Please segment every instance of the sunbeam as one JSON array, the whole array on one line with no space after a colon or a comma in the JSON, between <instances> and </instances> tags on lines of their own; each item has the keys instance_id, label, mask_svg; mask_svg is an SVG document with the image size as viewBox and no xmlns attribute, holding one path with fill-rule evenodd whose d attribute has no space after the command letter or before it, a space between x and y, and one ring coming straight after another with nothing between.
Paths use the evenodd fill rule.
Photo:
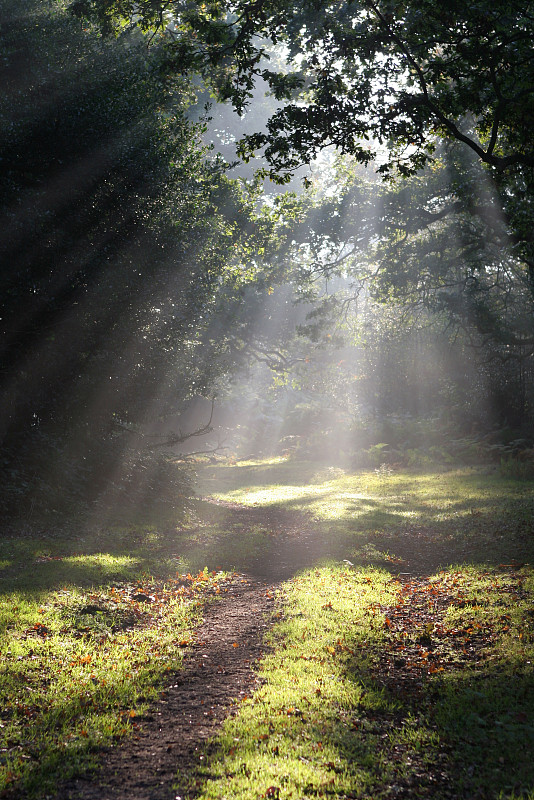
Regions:
<instances>
[{"instance_id":1,"label":"sunbeam","mask_svg":"<svg viewBox=\"0 0 534 800\"><path fill-rule=\"evenodd\" d=\"M0 514L0 798L63 799L292 800L303 797L516 800L534 797L532 734L534 439L534 79L532 2L343 0L286 1L0 0L0 255Z\"/></svg>"}]
</instances>

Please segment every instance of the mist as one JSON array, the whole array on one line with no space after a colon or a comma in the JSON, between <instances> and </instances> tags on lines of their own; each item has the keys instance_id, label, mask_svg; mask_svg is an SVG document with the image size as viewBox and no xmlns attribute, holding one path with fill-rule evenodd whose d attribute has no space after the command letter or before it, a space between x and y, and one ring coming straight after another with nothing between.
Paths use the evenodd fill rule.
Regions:
<instances>
[{"instance_id":1,"label":"mist","mask_svg":"<svg viewBox=\"0 0 534 800\"><path fill-rule=\"evenodd\" d=\"M145 50L142 35L133 28L112 42L60 11L55 15L29 3L29 18L13 9L10 42L20 42L19 59L36 52L26 75L12 58L5 66L4 138L3 247L5 257L2 367L5 512L21 519L28 511L64 515L75 506L92 520L123 499L131 514L165 497L172 503L173 485L191 487L193 463L254 457L310 459L339 468L423 468L488 459L491 463L532 446L532 283L529 248L514 225L526 200L525 176L515 175L507 181L487 168L460 141L435 142L432 158L416 172L382 178L389 151L380 137L368 139L377 159L344 153L340 147L315 148L277 184L267 157L274 119L287 120L312 108L296 83L291 91L273 88L268 66L287 74L306 67L301 57L288 64L288 49L271 45L271 60L260 60L239 115L229 103L217 102L199 75L160 80L165 49ZM239 158L239 143L245 135L264 143L247 163Z\"/></svg>"}]
</instances>

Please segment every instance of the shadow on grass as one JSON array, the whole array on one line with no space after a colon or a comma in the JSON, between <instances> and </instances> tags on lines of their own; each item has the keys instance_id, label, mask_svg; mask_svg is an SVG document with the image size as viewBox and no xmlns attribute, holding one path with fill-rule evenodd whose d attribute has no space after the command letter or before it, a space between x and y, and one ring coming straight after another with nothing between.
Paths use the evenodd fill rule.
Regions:
<instances>
[{"instance_id":1,"label":"shadow on grass","mask_svg":"<svg viewBox=\"0 0 534 800\"><path fill-rule=\"evenodd\" d=\"M416 672L408 667L399 681L393 671L379 668L384 647L382 618L373 614L371 628L362 620L345 620L337 608L336 581L325 590L320 573L314 589L324 594L308 617L309 592L304 591L298 608L288 607L295 627L287 624L264 668L265 688L230 721L214 746L208 766L199 772L194 795L206 800L229 796L242 800L254 796L342 797L363 800L374 798L417 798L502 800L532 797L534 790L534 763L531 756L534 739L534 684L531 661L501 652L499 659L472 660L461 669L453 665L438 674L430 674L425 666ZM332 617L330 632L332 645L325 646L320 615ZM322 603L327 590L333 597L328 611ZM315 636L322 642L316 647Z\"/></svg>"},{"instance_id":2,"label":"shadow on grass","mask_svg":"<svg viewBox=\"0 0 534 800\"><path fill-rule=\"evenodd\" d=\"M315 465L287 461L281 464L243 466L239 468L215 467L208 469L212 491L218 490L218 496L260 510L284 509L288 513L313 515L318 537L322 540L321 556L347 558L355 563L398 564L399 571L428 572L455 562L498 564L512 560L529 561L534 558L534 538L532 524L534 516L534 487L532 483L505 480L492 470L468 468L434 473L394 473L388 476L365 472L338 476L324 483L306 483L317 475L324 476ZM303 559L302 566L309 566L309 560Z\"/></svg>"},{"instance_id":3,"label":"shadow on grass","mask_svg":"<svg viewBox=\"0 0 534 800\"><path fill-rule=\"evenodd\" d=\"M280 502L276 508L247 507L227 509L203 504L201 524L187 529L109 531L77 541L44 538L4 541L0 546L0 583L2 592L19 591L34 592L51 591L70 585L89 587L134 580L145 574L161 577L208 569L244 572L270 579L287 579L302 569L331 560L348 560L354 564L382 566L396 572L429 573L455 563L496 565L513 561L530 562L534 560L534 539L527 507L518 503L510 510L503 501L500 507L493 500L466 517L436 517L430 522L421 522L422 512L415 507L413 517L408 520L386 509L361 510L340 519L314 519L311 515Z\"/></svg>"},{"instance_id":4,"label":"shadow on grass","mask_svg":"<svg viewBox=\"0 0 534 800\"><path fill-rule=\"evenodd\" d=\"M145 572L160 576L209 568L241 571L284 578L305 567L329 558L348 559L356 564L396 565L399 571L431 571L454 562L475 563L533 559L534 553L532 522L534 515L534 486L501 479L498 475L470 469L440 473L395 473L387 477L368 472L330 475L321 465L288 461L273 463L207 467L201 474L201 490L215 491L233 503L232 507L197 501L198 523L177 529L170 518L139 522L125 526L114 524L60 534L45 531L35 538L25 534L0 542L0 578L5 588L50 590L71 583L86 586L132 579ZM251 504L251 497L263 492L261 503Z\"/></svg>"},{"instance_id":5,"label":"shadow on grass","mask_svg":"<svg viewBox=\"0 0 534 800\"><path fill-rule=\"evenodd\" d=\"M467 797L501 797L532 797L534 792L534 763L532 757L534 749L534 678L531 665L507 661L476 675L452 675L444 678L437 689L432 721L444 741L448 743L451 751L451 781Z\"/></svg>"},{"instance_id":6,"label":"shadow on grass","mask_svg":"<svg viewBox=\"0 0 534 800\"><path fill-rule=\"evenodd\" d=\"M306 732L314 739L331 742L342 762L350 764L354 758L369 775L370 782L376 782L375 791L387 789L384 796L411 798L424 797L472 799L532 798L534 791L534 679L532 667L510 660L478 672L453 673L437 680L424 681L412 696L382 687L371 677L360 674L350 676L360 684L363 693L377 698L375 707L362 714L356 707L352 714L324 716L320 723Z\"/></svg>"},{"instance_id":7,"label":"shadow on grass","mask_svg":"<svg viewBox=\"0 0 534 800\"><path fill-rule=\"evenodd\" d=\"M437 798L448 800L453 797L463 800L531 797L534 789L534 765L532 759L534 736L531 726L517 720L532 712L532 677L517 675L509 665L498 675L494 674L473 683L467 677L435 689L432 710L424 697L399 699L397 694L379 688L360 673L352 677L368 700L365 711L359 706L349 709L325 705L311 722L306 711L284 729L269 729L264 720L247 729L250 746L240 749L239 756L251 771L261 772L260 755L272 759L274 775L268 778L281 793L292 770L283 757L306 742L306 755L301 758L312 767L307 776L305 766L300 772L300 791L303 797L334 796L355 798ZM214 762L201 774L205 792L200 791L202 797L213 797L222 789L220 781L232 776L233 764L224 761L233 748L231 739L213 752ZM219 781L215 795L208 785L212 780ZM224 789L232 792L229 781ZM236 792L236 798L249 796Z\"/></svg>"}]
</instances>

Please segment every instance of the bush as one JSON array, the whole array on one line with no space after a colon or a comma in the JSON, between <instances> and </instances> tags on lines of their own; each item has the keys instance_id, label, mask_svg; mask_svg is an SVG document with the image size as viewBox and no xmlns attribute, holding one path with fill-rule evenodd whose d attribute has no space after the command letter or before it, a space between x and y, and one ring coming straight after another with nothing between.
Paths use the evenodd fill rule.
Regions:
<instances>
[{"instance_id":1,"label":"bush","mask_svg":"<svg viewBox=\"0 0 534 800\"><path fill-rule=\"evenodd\" d=\"M24 520L29 524L43 524L51 515L54 522L82 520L111 513L115 520L130 516L135 513L173 512L173 520L177 521L189 510L194 474L190 465L176 463L166 453L131 447L128 433L112 434L79 438L73 443L65 436L55 436L36 430L30 441L26 439L20 451L3 449L0 461L0 480L2 487L0 498L0 513L7 519Z\"/></svg>"},{"instance_id":2,"label":"bush","mask_svg":"<svg viewBox=\"0 0 534 800\"><path fill-rule=\"evenodd\" d=\"M502 477L517 480L534 480L534 461L530 460L525 460L511 455L506 458L502 458L500 462L499 472Z\"/></svg>"},{"instance_id":3,"label":"bush","mask_svg":"<svg viewBox=\"0 0 534 800\"><path fill-rule=\"evenodd\" d=\"M114 472L94 504L101 511L120 509L119 513L127 515L132 512L172 511L182 517L190 507L190 501L193 494L193 470L188 464L176 464L172 458L163 453L151 451L130 451L116 466Z\"/></svg>"},{"instance_id":4,"label":"bush","mask_svg":"<svg viewBox=\"0 0 534 800\"><path fill-rule=\"evenodd\" d=\"M368 448L365 452L369 465L373 467L379 467L388 460L389 448L389 443L380 442Z\"/></svg>"}]
</instances>

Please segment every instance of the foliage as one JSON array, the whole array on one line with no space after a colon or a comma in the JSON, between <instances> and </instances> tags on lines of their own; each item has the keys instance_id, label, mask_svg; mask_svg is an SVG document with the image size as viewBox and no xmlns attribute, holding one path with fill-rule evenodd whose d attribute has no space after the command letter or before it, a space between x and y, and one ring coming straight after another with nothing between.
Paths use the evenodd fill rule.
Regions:
<instances>
[{"instance_id":1,"label":"foliage","mask_svg":"<svg viewBox=\"0 0 534 800\"><path fill-rule=\"evenodd\" d=\"M194 475L190 465L176 463L167 454L126 443L122 433L96 438L77 439L77 449L84 443L82 458L72 450L72 442L38 429L17 451L17 461L13 464L7 451L4 455L4 482L2 490L1 506L6 518L17 518L29 525L39 526L44 524L61 525L80 524L84 518L97 516L117 518L120 513L125 521L141 514L150 514L158 510L164 517L172 512L176 519L185 517L190 510Z\"/></svg>"},{"instance_id":2,"label":"foliage","mask_svg":"<svg viewBox=\"0 0 534 800\"><path fill-rule=\"evenodd\" d=\"M453 415L464 429L474 424L488 432L496 424L519 427L530 422L534 398L532 364L533 340L532 244L527 236L516 234L517 225L530 215L531 196L528 190L520 193L513 181L495 181L457 146L438 149L433 165L416 176L383 185L348 159L339 159L334 175L325 178L302 200L288 255L297 268L296 278L306 298L322 298L300 330L313 340L324 341L325 331L341 342L336 356L309 351L309 361L296 369L301 388L322 394L349 415L374 416L394 415Z\"/></svg>"},{"instance_id":3,"label":"foliage","mask_svg":"<svg viewBox=\"0 0 534 800\"><path fill-rule=\"evenodd\" d=\"M3 513L27 513L35 503L54 508L90 504L109 479L128 494L135 473L155 472L142 486L157 485L163 458L150 453L152 442L142 438L142 425L180 409L194 394L215 394L218 378L228 372L238 357L230 348L230 336L247 326L265 292L261 285L249 294L244 314L243 286L258 273L258 261L243 266L244 258L269 237L269 218L258 219L247 188L226 179L224 164L201 145L202 126L186 119L190 95L187 80L162 81L160 50L149 52L136 32L104 44L93 30L81 27L58 3L22 3L4 2L2 79L6 90L0 109L2 123L1 156L5 168L0 185L2 231L0 247L5 268L2 276L0 310L2 331L1 472L5 491L1 505Z\"/></svg>"},{"instance_id":4,"label":"foliage","mask_svg":"<svg viewBox=\"0 0 534 800\"><path fill-rule=\"evenodd\" d=\"M534 464L532 459L521 459L516 456L510 455L501 459L499 470L501 475L506 478L531 481L534 477Z\"/></svg>"},{"instance_id":5,"label":"foliage","mask_svg":"<svg viewBox=\"0 0 534 800\"><path fill-rule=\"evenodd\" d=\"M290 272L306 301L325 300L300 326L300 332L317 342L334 314L368 316L361 326L350 322L366 360L358 385L320 355L311 367L292 341L271 364L279 371L295 370L304 390L313 385L315 406L323 385L347 414L437 414L446 406L478 426L484 416L486 432L496 424L518 427L530 422L534 403L532 363L533 243L532 233L533 161L531 138L534 84L529 55L533 21L528 4L453 3L443 8L424 0L407 3L376 2L292 4L237 2L233 4L146 4L85 0L71 4L76 15L94 20L106 34L138 26L165 51L163 70L169 75L199 73L220 99L230 99L241 113L260 87L267 85L280 104L264 130L246 136L239 147L243 160L263 151L271 177L284 183L301 163L308 163L328 144L348 156L326 190L322 173L304 200L282 198L276 209L287 237L276 267ZM361 309L371 296L381 304L398 304L395 325L405 332L387 330L390 313ZM391 181L385 186L362 170L370 162ZM420 344L430 334L435 347ZM400 352L407 341L412 358ZM424 370L416 363L422 350ZM341 290L339 305L331 296Z\"/></svg>"},{"instance_id":6,"label":"foliage","mask_svg":"<svg viewBox=\"0 0 534 800\"><path fill-rule=\"evenodd\" d=\"M404 3L376 2L338 3L327 1L299 4L269 2L258 5L248 0L227 3L193 4L184 9L179 3L142 5L122 0L82 0L71 5L75 13L96 19L105 32L134 24L168 39L169 66L179 71L198 71L210 78L221 98L230 98L240 110L253 90L255 76L260 74L279 100L289 100L296 92L301 102L286 103L271 117L267 132L250 137L242 149L244 155L261 146L266 146L266 154L275 169L292 169L302 160L309 162L319 148L329 143L365 162L370 161L380 144L392 146L392 161L405 173L424 165L433 149L436 134L463 142L483 161L500 169L533 167L530 133L533 105L530 47L533 21L528 3L450 2L446 8L425 0ZM283 42L295 71L265 68L260 62L270 42Z\"/></svg>"},{"instance_id":7,"label":"foliage","mask_svg":"<svg viewBox=\"0 0 534 800\"><path fill-rule=\"evenodd\" d=\"M262 396L248 429L250 449L263 450L264 429L278 430L280 440L298 434L301 455L342 454L344 462L379 467L382 463L421 466L506 457L508 442L486 439L497 428L531 425L534 402L532 184L532 75L527 56L533 20L526 5L476 3L439 8L429 2L277 4L168 4L89 0L64 5L26 0L24 7L5 0L5 102L0 106L2 159L9 165L0 183L4 226L0 245L8 268L2 280L2 441L3 513L65 508L93 509L125 499L131 505L168 486L168 500L189 494L188 477L157 456L148 431L196 396L241 391L231 376L252 377L250 392ZM270 87L271 120L264 131L249 135L240 148L244 159L264 147L272 177L279 181L329 143L341 153L331 180L319 169L306 194L271 197L260 209L258 184L229 180L225 163L202 143L206 125L192 122L195 97L229 99L241 113L261 88ZM437 421L438 434L425 444L413 429L394 442L378 430L387 418L409 429L409 420ZM375 167L391 179L385 184L363 167L376 155ZM214 124L228 144L228 110ZM253 104L248 111L247 132L259 117ZM279 393L270 407L266 399L269 382ZM251 361L268 367L257 380ZM376 448L382 441L389 445L382 461ZM283 406L295 401L295 411L284 417Z\"/></svg>"}]
</instances>

